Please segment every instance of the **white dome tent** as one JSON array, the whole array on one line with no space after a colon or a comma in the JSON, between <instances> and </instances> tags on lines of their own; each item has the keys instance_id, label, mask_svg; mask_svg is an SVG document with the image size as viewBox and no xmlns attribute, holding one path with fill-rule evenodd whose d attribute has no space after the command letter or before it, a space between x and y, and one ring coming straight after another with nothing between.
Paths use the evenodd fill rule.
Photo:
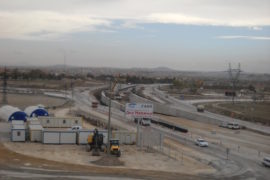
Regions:
<instances>
[{"instance_id":1,"label":"white dome tent","mask_svg":"<svg viewBox=\"0 0 270 180\"><path fill-rule=\"evenodd\" d=\"M26 108L24 112L30 117L36 117L43 116L47 116L49 115L46 109L45 110L43 105L38 105L36 106L30 106Z\"/></svg>"},{"instance_id":2,"label":"white dome tent","mask_svg":"<svg viewBox=\"0 0 270 180\"><path fill-rule=\"evenodd\" d=\"M0 107L0 118L7 121L17 120L21 120L26 121L27 115L27 114L19 109L19 108L8 105L7 105Z\"/></svg>"}]
</instances>

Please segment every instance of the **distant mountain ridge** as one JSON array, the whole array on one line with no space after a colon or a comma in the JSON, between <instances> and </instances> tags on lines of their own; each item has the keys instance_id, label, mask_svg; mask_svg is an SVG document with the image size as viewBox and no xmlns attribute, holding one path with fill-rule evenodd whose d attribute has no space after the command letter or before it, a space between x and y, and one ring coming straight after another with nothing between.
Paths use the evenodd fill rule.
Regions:
<instances>
[{"instance_id":1,"label":"distant mountain ridge","mask_svg":"<svg viewBox=\"0 0 270 180\"><path fill-rule=\"evenodd\" d=\"M60 73L66 71L67 73L78 74L85 74L90 73L97 76L100 75L120 75L118 74L135 76L156 77L197 77L205 79L214 79L212 78L219 79L228 79L229 75L226 70L222 71L191 71L175 70L167 67L145 68L135 67L137 68L125 68L103 67L85 67L73 66L61 64L49 66L8 66L6 67L25 69L43 69L50 72ZM266 81L270 81L270 74L262 73L263 74L255 73L242 72L240 75L240 80L251 80Z\"/></svg>"}]
</instances>

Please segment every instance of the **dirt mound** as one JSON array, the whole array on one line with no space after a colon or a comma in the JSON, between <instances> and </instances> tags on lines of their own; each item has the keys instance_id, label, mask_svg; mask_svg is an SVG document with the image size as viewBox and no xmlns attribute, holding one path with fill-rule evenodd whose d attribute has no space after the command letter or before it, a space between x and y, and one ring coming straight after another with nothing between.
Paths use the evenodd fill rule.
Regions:
<instances>
[{"instance_id":1,"label":"dirt mound","mask_svg":"<svg viewBox=\"0 0 270 180\"><path fill-rule=\"evenodd\" d=\"M104 156L98 160L94 161L92 161L93 164L101 166L124 166L124 162L120 161L120 159L118 157L110 155L106 155Z\"/></svg>"}]
</instances>

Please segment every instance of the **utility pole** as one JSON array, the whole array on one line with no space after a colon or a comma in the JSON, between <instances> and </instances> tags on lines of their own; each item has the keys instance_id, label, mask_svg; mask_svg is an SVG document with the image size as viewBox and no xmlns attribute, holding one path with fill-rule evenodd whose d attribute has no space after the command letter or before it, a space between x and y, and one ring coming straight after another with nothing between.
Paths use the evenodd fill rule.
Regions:
<instances>
[{"instance_id":1,"label":"utility pole","mask_svg":"<svg viewBox=\"0 0 270 180\"><path fill-rule=\"evenodd\" d=\"M72 79L70 84L71 90L71 103L73 103L74 94L74 90L73 85L74 85ZM71 111L71 104L69 107L69 111Z\"/></svg>"},{"instance_id":2,"label":"utility pole","mask_svg":"<svg viewBox=\"0 0 270 180\"><path fill-rule=\"evenodd\" d=\"M66 53L64 50L64 69L65 79L64 84L65 82L65 99L67 99L67 80L66 75L67 77L66 66Z\"/></svg>"},{"instance_id":3,"label":"utility pole","mask_svg":"<svg viewBox=\"0 0 270 180\"><path fill-rule=\"evenodd\" d=\"M112 90L111 88L112 84L112 80L110 77L109 90L109 107L108 122L108 126L107 124L108 132L107 147L107 152L108 156L110 153L110 149L109 151L110 147L111 131L111 100Z\"/></svg>"},{"instance_id":4,"label":"utility pole","mask_svg":"<svg viewBox=\"0 0 270 180\"><path fill-rule=\"evenodd\" d=\"M72 79L70 84L72 93L71 95L73 96L71 97L73 101L74 93L74 83Z\"/></svg>"},{"instance_id":5,"label":"utility pole","mask_svg":"<svg viewBox=\"0 0 270 180\"><path fill-rule=\"evenodd\" d=\"M141 143L140 138L140 131L139 124L141 119L139 118L137 118L137 145L138 147Z\"/></svg>"},{"instance_id":6,"label":"utility pole","mask_svg":"<svg viewBox=\"0 0 270 180\"><path fill-rule=\"evenodd\" d=\"M7 100L7 94L6 90L7 86L7 71L5 66L3 76L3 91L2 104L5 105L8 103Z\"/></svg>"}]
</instances>

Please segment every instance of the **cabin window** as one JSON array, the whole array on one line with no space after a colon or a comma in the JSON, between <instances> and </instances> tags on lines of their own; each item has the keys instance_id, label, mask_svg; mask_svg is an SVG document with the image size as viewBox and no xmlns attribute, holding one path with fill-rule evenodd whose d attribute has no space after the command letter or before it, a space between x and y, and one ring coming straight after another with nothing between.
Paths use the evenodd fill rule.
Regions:
<instances>
[{"instance_id":1,"label":"cabin window","mask_svg":"<svg viewBox=\"0 0 270 180\"><path fill-rule=\"evenodd\" d=\"M75 124L78 124L78 120L75 120Z\"/></svg>"},{"instance_id":2,"label":"cabin window","mask_svg":"<svg viewBox=\"0 0 270 180\"><path fill-rule=\"evenodd\" d=\"M51 121L47 120L47 124L51 123L49 122Z\"/></svg>"},{"instance_id":3,"label":"cabin window","mask_svg":"<svg viewBox=\"0 0 270 180\"><path fill-rule=\"evenodd\" d=\"M66 124L66 120L63 120L63 124Z\"/></svg>"},{"instance_id":4,"label":"cabin window","mask_svg":"<svg viewBox=\"0 0 270 180\"><path fill-rule=\"evenodd\" d=\"M19 131L17 131L17 136L21 136L21 132Z\"/></svg>"}]
</instances>

